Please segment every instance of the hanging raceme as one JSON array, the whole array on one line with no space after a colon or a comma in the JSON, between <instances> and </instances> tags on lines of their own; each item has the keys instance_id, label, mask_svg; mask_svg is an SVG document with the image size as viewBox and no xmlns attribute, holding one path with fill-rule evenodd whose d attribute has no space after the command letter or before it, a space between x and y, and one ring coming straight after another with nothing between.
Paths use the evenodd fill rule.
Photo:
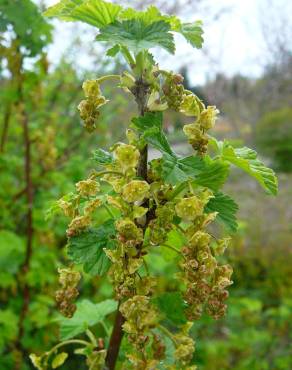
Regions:
<instances>
[{"instance_id":1,"label":"hanging raceme","mask_svg":"<svg viewBox=\"0 0 292 370\"><path fill-rule=\"evenodd\" d=\"M123 56L129 68L118 75L104 76L95 80L85 81L83 88L86 98L78 107L86 129L93 132L101 115L100 108L108 101L102 96L100 86L108 79L117 79L118 86L127 92L137 103L139 115L133 118L126 133L127 143L116 143L107 151L98 148L93 155L97 167L88 178L77 183L76 191L58 201L51 211L61 211L70 219L68 229L68 258L77 265L82 264L85 272L91 273L93 279L106 273L113 286L118 309L111 330L107 330L103 339L104 346L98 346L93 333L84 327L89 342L76 339L76 343L83 346L75 352L87 356L87 363L91 369L196 369L195 343L190 333L193 322L199 319L204 311L216 320L226 313L227 288L231 283L232 267L225 263L222 255L230 240L227 232L236 230L236 202L220 191L227 179L231 164L236 165L252 175L269 193L276 194L277 182L274 173L257 160L255 152L245 148L235 149L228 143L219 143L207 133L214 127L219 111L213 106L207 106L194 94L183 87L183 76L160 68L149 50L154 47L161 47L173 54L175 49L173 32L180 32L193 47L201 48L203 40L201 22L183 23L175 16L162 15L153 5L143 12L98 0L62 0L44 14L70 21L82 21L98 28L99 32L96 39L110 46L107 55L111 57ZM167 110L173 110L193 119L192 123L184 125L183 130L194 151L189 157L180 157L173 151L163 130L163 112ZM172 251L179 271L174 277L176 290L162 293L158 283L160 278L150 271L152 253L159 253L166 248ZM79 276L71 266L60 274L75 278L64 285L57 297L65 296L69 286L72 292L66 299L62 313L70 317L75 309L71 299L77 296L76 285ZM102 311L107 305L100 304L99 311L86 313L81 303L77 305L76 317L83 317L88 326L95 325L94 315L106 315L112 311ZM32 356L33 362L38 369L48 369L51 351L39 357ZM95 209L102 207L109 214L102 225L95 215ZM223 225L220 236L211 234L210 224L218 222ZM149 161L147 155L149 146L158 150L162 156ZM216 148L218 155L211 157L208 144ZM77 334L68 332L66 339L81 333L78 328ZM58 348L75 341L60 342ZM122 347L123 356L118 356ZM178 308L174 313L172 307Z\"/></svg>"}]
</instances>

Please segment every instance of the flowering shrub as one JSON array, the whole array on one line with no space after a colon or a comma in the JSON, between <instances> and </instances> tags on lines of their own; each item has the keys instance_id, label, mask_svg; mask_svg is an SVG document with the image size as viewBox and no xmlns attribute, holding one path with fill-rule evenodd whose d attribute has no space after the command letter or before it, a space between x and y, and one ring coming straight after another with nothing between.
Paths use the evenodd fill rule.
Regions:
<instances>
[{"instance_id":1,"label":"flowering shrub","mask_svg":"<svg viewBox=\"0 0 292 370\"><path fill-rule=\"evenodd\" d=\"M93 133L103 112L99 109L109 101L102 95L101 84L111 78L137 102L138 116L133 118L126 133L128 143L115 143L108 152L101 149L95 150L94 157L97 169L91 172L88 178L77 183L76 191L60 199L52 210L59 210L69 217L67 253L73 265L60 271L61 290L57 292L57 301L63 315L67 316L73 330L66 331L66 339L41 356L31 355L32 362L39 369L61 366L68 356L65 352L58 353L58 349L69 343L82 345L74 352L85 356L89 369L195 369L195 344L189 333L194 321L199 319L204 311L217 320L226 313L227 287L232 284L232 267L225 263L222 255L230 240L228 233L236 231L236 203L221 190L228 177L231 165L235 165L254 177L267 192L276 195L277 183L274 173L258 160L256 152L248 148L233 148L228 141L220 142L210 136L209 131L215 124L219 111L213 106L207 106L194 94L184 88L182 76L159 67L150 51L154 47L160 47L173 54L175 50L173 32L182 34L193 47L200 48L203 42L201 22L184 23L174 16L163 15L153 6L142 12L100 0L63 0L46 11L46 16L55 16L68 21L82 21L100 29L96 40L111 46L107 53L109 57L123 56L129 68L119 75L109 75L83 83L85 98L78 107L86 130ZM88 301L82 301L76 311L74 300L78 294L76 287L80 277L74 265L83 265L84 271L91 274L93 279L98 275L107 275L113 286L114 298L95 305ZM180 157L173 151L163 130L163 114L168 108L193 119L193 123L184 125L183 130L194 153L187 157ZM157 283L160 278L151 272L152 253L161 253L166 248L176 253L178 271L173 278L172 290L163 293ZM97 338L88 327L104 322L105 316L116 310L116 316L111 329L105 328L104 338ZM102 224L96 216L96 209L104 208L108 213L108 219ZM158 159L148 160L148 146L156 149L162 154ZM215 237L210 229L216 221L224 226ZM89 340L70 339L84 332ZM123 341L125 355L118 356ZM215 155L211 157L209 147Z\"/></svg>"}]
</instances>

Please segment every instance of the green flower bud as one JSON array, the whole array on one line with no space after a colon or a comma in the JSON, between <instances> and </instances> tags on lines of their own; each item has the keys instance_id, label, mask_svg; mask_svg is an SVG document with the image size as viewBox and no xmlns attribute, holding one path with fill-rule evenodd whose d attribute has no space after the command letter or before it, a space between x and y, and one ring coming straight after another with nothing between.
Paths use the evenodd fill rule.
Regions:
<instances>
[{"instance_id":1,"label":"green flower bud","mask_svg":"<svg viewBox=\"0 0 292 370\"><path fill-rule=\"evenodd\" d=\"M149 197L149 191L150 187L148 183L145 181L137 180L133 180L124 186L122 190L122 195L123 199L130 203L141 201L146 198Z\"/></svg>"},{"instance_id":2,"label":"green flower bud","mask_svg":"<svg viewBox=\"0 0 292 370\"><path fill-rule=\"evenodd\" d=\"M192 221L196 219L197 217L202 215L204 210L204 204L198 197L194 196L193 197L185 198L181 199L176 205L175 208L177 215L183 219L185 221Z\"/></svg>"}]
</instances>

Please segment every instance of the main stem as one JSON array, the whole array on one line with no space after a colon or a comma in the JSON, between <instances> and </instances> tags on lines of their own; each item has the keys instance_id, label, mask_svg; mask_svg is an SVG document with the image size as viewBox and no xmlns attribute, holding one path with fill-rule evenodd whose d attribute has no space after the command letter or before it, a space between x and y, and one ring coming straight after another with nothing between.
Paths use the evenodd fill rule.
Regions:
<instances>
[{"instance_id":1,"label":"main stem","mask_svg":"<svg viewBox=\"0 0 292 370\"><path fill-rule=\"evenodd\" d=\"M122 325L124 324L125 320L121 313L119 309L121 302L120 300L118 306L115 321L110 340L106 358L106 366L108 370L114 370L115 368L123 336L123 332ZM133 90L133 94L137 103L140 116L144 116L146 109L146 99L148 91L148 87L145 83L142 78L138 80L137 79L135 88ZM140 151L140 158L137 170L137 175L147 181L147 172L148 152L148 148L146 144Z\"/></svg>"}]
</instances>

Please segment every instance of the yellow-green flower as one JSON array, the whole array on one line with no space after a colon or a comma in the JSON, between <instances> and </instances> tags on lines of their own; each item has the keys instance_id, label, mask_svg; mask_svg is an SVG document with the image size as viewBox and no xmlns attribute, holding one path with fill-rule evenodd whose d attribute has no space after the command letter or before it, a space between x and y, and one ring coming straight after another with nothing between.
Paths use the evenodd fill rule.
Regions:
<instances>
[{"instance_id":1,"label":"yellow-green flower","mask_svg":"<svg viewBox=\"0 0 292 370\"><path fill-rule=\"evenodd\" d=\"M122 195L123 199L130 203L136 202L137 201L141 201L149 196L149 191L150 187L148 183L144 181L137 180L133 180L124 186L122 190Z\"/></svg>"},{"instance_id":2,"label":"yellow-green flower","mask_svg":"<svg viewBox=\"0 0 292 370\"><path fill-rule=\"evenodd\" d=\"M92 179L89 179L78 182L76 185L77 191L83 196L94 196L100 189L99 183Z\"/></svg>"},{"instance_id":3,"label":"yellow-green flower","mask_svg":"<svg viewBox=\"0 0 292 370\"><path fill-rule=\"evenodd\" d=\"M196 196L191 196L193 197L185 198L181 199L176 205L175 208L177 215L183 219L185 221L192 221L196 219L196 217L201 216L203 213L204 207L204 203Z\"/></svg>"},{"instance_id":4,"label":"yellow-green flower","mask_svg":"<svg viewBox=\"0 0 292 370\"><path fill-rule=\"evenodd\" d=\"M87 80L83 82L82 88L86 97L96 97L101 95L100 87L97 81L98 80Z\"/></svg>"},{"instance_id":5,"label":"yellow-green flower","mask_svg":"<svg viewBox=\"0 0 292 370\"><path fill-rule=\"evenodd\" d=\"M126 144L119 144L114 151L115 157L120 166L125 170L137 167L140 155L139 151L138 150L135 146Z\"/></svg>"},{"instance_id":6,"label":"yellow-green flower","mask_svg":"<svg viewBox=\"0 0 292 370\"><path fill-rule=\"evenodd\" d=\"M203 129L208 130L214 127L217 117L218 113L219 115L219 110L214 106L209 106L201 112L200 119L199 118L200 125Z\"/></svg>"}]
</instances>

